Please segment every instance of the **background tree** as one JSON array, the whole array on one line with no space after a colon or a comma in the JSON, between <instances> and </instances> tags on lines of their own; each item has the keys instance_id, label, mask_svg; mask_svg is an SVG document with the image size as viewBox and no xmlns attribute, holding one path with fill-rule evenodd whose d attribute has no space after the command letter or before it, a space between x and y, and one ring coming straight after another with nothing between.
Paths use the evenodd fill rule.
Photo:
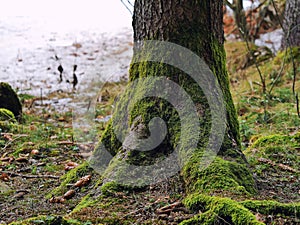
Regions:
<instances>
[{"instance_id":1,"label":"background tree","mask_svg":"<svg viewBox=\"0 0 300 225\"><path fill-rule=\"evenodd\" d=\"M231 4L228 0L225 0L224 2L226 6L227 6L233 11L234 17L235 22L238 30L242 39L245 40L250 40L251 38L249 34L249 30L247 26L246 17L246 16L243 4L243 0L233 0ZM254 41L253 39L252 41Z\"/></svg>"},{"instance_id":2,"label":"background tree","mask_svg":"<svg viewBox=\"0 0 300 225\"><path fill-rule=\"evenodd\" d=\"M282 48L296 46L300 46L300 1L294 0L287 0L286 3L284 17L283 29L284 29L285 36L282 40Z\"/></svg>"}]
</instances>

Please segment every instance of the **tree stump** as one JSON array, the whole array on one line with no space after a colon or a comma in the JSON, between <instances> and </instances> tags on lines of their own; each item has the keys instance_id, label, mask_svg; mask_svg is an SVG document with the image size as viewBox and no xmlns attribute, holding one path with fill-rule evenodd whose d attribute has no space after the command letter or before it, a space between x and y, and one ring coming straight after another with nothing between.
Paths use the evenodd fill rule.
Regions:
<instances>
[{"instance_id":1,"label":"tree stump","mask_svg":"<svg viewBox=\"0 0 300 225\"><path fill-rule=\"evenodd\" d=\"M8 83L0 82L0 108L4 108L10 110L14 115L17 120L20 120L22 115L22 106L17 95L10 85Z\"/></svg>"}]
</instances>

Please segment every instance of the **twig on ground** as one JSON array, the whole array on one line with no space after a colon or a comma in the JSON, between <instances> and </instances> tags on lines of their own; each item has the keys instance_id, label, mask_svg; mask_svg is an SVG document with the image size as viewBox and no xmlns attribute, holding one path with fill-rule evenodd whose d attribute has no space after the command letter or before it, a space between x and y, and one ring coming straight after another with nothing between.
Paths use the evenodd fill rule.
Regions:
<instances>
[{"instance_id":1,"label":"twig on ground","mask_svg":"<svg viewBox=\"0 0 300 225\"><path fill-rule=\"evenodd\" d=\"M21 135L17 135L15 138L8 142L7 141L6 145L1 149L4 150L11 144L18 139L23 137L27 137L30 135L24 134L19 134Z\"/></svg>"},{"instance_id":2,"label":"twig on ground","mask_svg":"<svg viewBox=\"0 0 300 225\"><path fill-rule=\"evenodd\" d=\"M295 173L297 173L297 169L296 171L295 169L281 163L278 163L278 164L275 162L269 159L263 158L259 158L258 161L264 163L268 164L274 167L276 167L274 166L278 167L283 170Z\"/></svg>"},{"instance_id":3,"label":"twig on ground","mask_svg":"<svg viewBox=\"0 0 300 225\"><path fill-rule=\"evenodd\" d=\"M30 179L37 178L46 178L53 179L57 179L61 178L59 176L49 175L36 175L22 174L9 171L1 171L1 173L5 173L10 175L13 176L17 176Z\"/></svg>"}]
</instances>

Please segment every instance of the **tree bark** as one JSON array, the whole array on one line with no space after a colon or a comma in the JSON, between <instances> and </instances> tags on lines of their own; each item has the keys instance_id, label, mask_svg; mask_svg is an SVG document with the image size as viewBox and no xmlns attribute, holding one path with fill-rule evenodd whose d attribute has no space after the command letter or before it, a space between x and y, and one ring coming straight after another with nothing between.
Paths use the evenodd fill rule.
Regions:
<instances>
[{"instance_id":1,"label":"tree bark","mask_svg":"<svg viewBox=\"0 0 300 225\"><path fill-rule=\"evenodd\" d=\"M297 46L300 46L300 1L296 0L287 0L286 3L284 17L283 30L284 28L285 37L283 37L281 45L282 48Z\"/></svg>"}]
</instances>

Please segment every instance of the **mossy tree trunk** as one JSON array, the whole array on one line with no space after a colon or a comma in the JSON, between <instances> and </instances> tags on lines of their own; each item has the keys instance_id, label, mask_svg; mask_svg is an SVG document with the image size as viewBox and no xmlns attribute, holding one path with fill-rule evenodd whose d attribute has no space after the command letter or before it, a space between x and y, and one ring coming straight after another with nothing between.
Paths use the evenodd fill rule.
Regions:
<instances>
[{"instance_id":1,"label":"mossy tree trunk","mask_svg":"<svg viewBox=\"0 0 300 225\"><path fill-rule=\"evenodd\" d=\"M223 45L224 40L222 22L222 9L223 1L207 0L203 1L193 0L184 0L144 1L135 1L133 21L134 38L135 44L133 58L130 69L130 79L129 86L116 108L112 121L107 128L101 140L101 144L96 149L90 164L110 180L118 179L124 182L131 173L135 174L129 179L139 176L140 170L136 171L131 167L126 168L126 164L132 164L137 167L152 165L169 156L180 143L192 143L197 142L197 147L191 158L179 169L186 182L187 188L192 191L196 189L210 192L219 189L235 189L236 185L244 187L246 192L254 192L254 182L246 166L246 160L240 149L239 127L236 113L229 88L228 76L225 64L225 53ZM155 40L173 43L188 49L204 60L212 72L209 76L215 76L220 86L223 95L226 114L219 122L220 127L225 126L225 133L222 137L223 141L218 153L218 157L207 170L202 171L198 170L204 150L207 146L212 127L212 114L206 96L197 83L189 75L175 67L162 62L156 62L144 60L140 61L136 59L142 57L147 59L147 55L151 54L151 49L147 48L147 40ZM187 120L191 120L189 113L180 116L171 104L160 96L149 96L145 98L140 98L149 90L157 88L157 82L144 82L145 78L153 78L165 77L180 86L190 97L196 109L200 128L200 136L187 135L181 137L181 116ZM145 143L142 147L132 139L147 139L151 134L151 129L148 125L154 117L162 118L165 122L167 131L162 133L162 142L154 148L149 150ZM203 182L199 180L211 172L210 176L217 171L221 171L225 174L213 175L217 179ZM186 64L190 59L181 57L178 53L176 60ZM166 51L160 54L161 59L173 54ZM179 153L184 155L189 149L180 148ZM136 103L128 113L128 106L132 102ZM155 176L145 169L144 175ZM134 181L134 185L143 185L143 182ZM230 181L222 179L227 176L231 176ZM126 128L127 134L120 130ZM120 161L125 161L125 163L120 166ZM194 126L190 124L190 130ZM157 139L161 138L158 133ZM240 168L235 163L242 166ZM220 169L213 168L215 166ZM123 180L120 176L124 176Z\"/></svg>"},{"instance_id":2,"label":"mossy tree trunk","mask_svg":"<svg viewBox=\"0 0 300 225\"><path fill-rule=\"evenodd\" d=\"M228 135L237 151L240 143L239 138L239 129L235 110L229 89L228 77L225 64L225 54L223 46L224 39L222 22L223 18L222 9L223 1L200 1L194 0L190 1L170 0L165 1L136 1L133 20L134 42L138 43L143 40L160 40L174 43L184 47L192 51L205 61L216 76L220 84L226 103L228 124ZM131 64L130 77L131 81L142 76L152 75L159 76L164 75L169 73L170 78L181 86L189 89L190 85L185 84L193 81L186 81L186 75L180 75L172 70L169 72L169 68L163 68L159 65L155 69L155 65L145 66L141 67L139 63ZM201 91L192 94L203 97ZM228 146L221 152L225 154L226 149L233 147L233 146ZM197 103L204 104L201 100ZM190 59L181 59L186 61Z\"/></svg>"},{"instance_id":3,"label":"mossy tree trunk","mask_svg":"<svg viewBox=\"0 0 300 225\"><path fill-rule=\"evenodd\" d=\"M286 3L285 7L284 20L283 26L285 34L285 38L284 36L281 44L282 48L289 47L300 46L300 1L296 0L287 0Z\"/></svg>"},{"instance_id":4,"label":"mossy tree trunk","mask_svg":"<svg viewBox=\"0 0 300 225\"><path fill-rule=\"evenodd\" d=\"M256 192L254 182L241 149L237 116L231 96L225 62L224 40L222 25L222 0L136 0L134 8L133 25L135 46L131 65L128 87L117 103L113 116L104 133L89 162L70 172L60 188L56 189L56 193L65 191L64 184L74 182L76 176L87 171L88 166L99 173L100 177L93 191L74 210L71 216L76 217L76 213L82 209L88 207L96 209L101 206L101 199L108 197L104 194L112 191L129 190L133 187L144 188L157 182L168 182L168 178L177 177L184 189L185 205L193 210L206 209L198 222L207 220L207 224L215 224L211 215L220 215L227 218L230 224L260 224L252 213L244 207L234 208L239 205L236 201L220 198L214 199L210 195L227 196L245 196ZM197 76L190 76L190 71L201 74L201 81L211 78L212 82L204 83L208 86L199 84ZM195 56L201 59L202 71L197 71L193 60ZM169 63L170 59L188 69L184 70ZM197 224L198 218L188 221L185 224ZM218 110L225 116L213 118ZM219 93L213 85L221 87ZM212 103L211 99L216 97L217 101ZM158 60L153 60L153 54ZM214 141L222 143L215 145Z\"/></svg>"}]
</instances>

